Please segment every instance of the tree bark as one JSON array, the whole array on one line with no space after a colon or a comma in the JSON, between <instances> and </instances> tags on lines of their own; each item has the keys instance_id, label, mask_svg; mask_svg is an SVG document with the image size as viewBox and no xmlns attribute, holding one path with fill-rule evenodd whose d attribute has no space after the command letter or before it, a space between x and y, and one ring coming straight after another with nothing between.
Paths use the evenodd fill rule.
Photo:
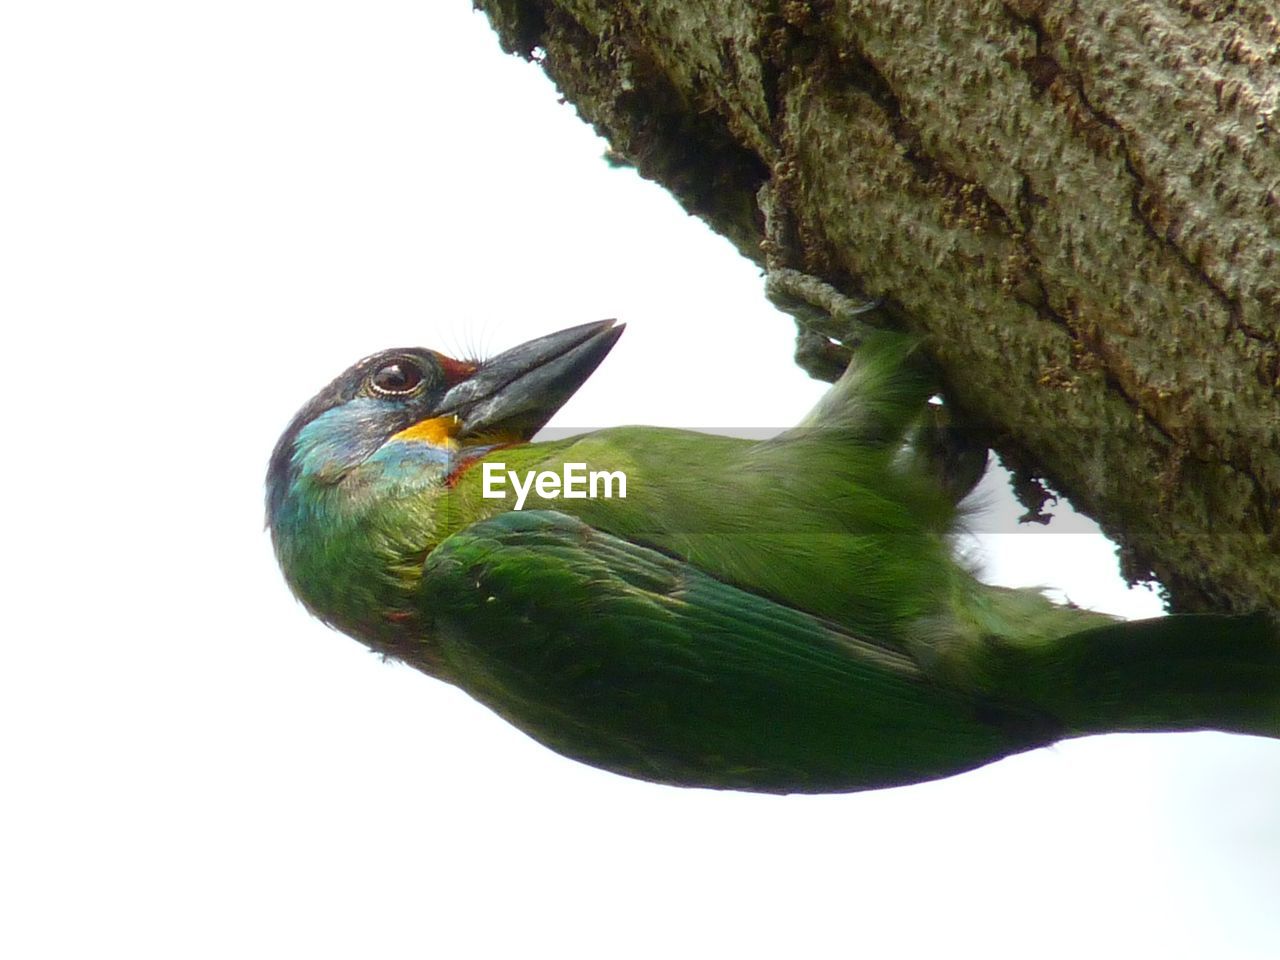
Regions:
<instances>
[{"instance_id":1,"label":"tree bark","mask_svg":"<svg viewBox=\"0 0 1280 960\"><path fill-rule=\"evenodd\" d=\"M1017 0L974 2L944 0L478 0L507 49L539 62L564 94L620 154L765 268L793 268L826 280L847 294L884 297L892 321L923 336L954 400L1020 477L1027 506L1038 509L1040 480L1064 494L1120 544L1127 577L1159 580L1176 610L1280 610L1280 24L1274 4L1201 0Z\"/></svg>"}]
</instances>

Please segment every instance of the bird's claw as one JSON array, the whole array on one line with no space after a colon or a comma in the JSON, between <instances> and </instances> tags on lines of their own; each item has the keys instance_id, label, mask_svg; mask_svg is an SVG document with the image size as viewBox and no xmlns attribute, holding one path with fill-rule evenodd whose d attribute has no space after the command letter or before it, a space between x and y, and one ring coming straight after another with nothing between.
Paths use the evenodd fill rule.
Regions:
<instances>
[{"instance_id":1,"label":"bird's claw","mask_svg":"<svg viewBox=\"0 0 1280 960\"><path fill-rule=\"evenodd\" d=\"M789 314L796 320L798 328L795 360L798 365L816 379L835 381L848 363L854 350L863 340L872 326L857 318L883 305L884 300L858 301L847 296L830 284L816 277L791 268L777 268L768 270L765 286L766 297L779 309Z\"/></svg>"}]
</instances>

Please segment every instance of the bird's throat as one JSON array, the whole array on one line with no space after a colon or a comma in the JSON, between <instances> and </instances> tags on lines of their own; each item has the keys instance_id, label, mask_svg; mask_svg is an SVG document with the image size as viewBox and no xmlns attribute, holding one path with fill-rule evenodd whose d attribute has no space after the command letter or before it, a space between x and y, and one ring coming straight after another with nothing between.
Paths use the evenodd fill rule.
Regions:
<instances>
[{"instance_id":1,"label":"bird's throat","mask_svg":"<svg viewBox=\"0 0 1280 960\"><path fill-rule=\"evenodd\" d=\"M420 421L390 437L388 442L398 441L405 442L421 442L445 449L455 449L459 446L456 437L461 427L461 422L457 416L450 414Z\"/></svg>"}]
</instances>

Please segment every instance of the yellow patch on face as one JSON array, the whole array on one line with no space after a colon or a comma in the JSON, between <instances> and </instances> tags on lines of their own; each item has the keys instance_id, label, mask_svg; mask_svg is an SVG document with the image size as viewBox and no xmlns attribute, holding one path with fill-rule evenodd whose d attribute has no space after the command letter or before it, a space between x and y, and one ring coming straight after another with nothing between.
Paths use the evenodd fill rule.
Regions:
<instances>
[{"instance_id":1,"label":"yellow patch on face","mask_svg":"<svg viewBox=\"0 0 1280 960\"><path fill-rule=\"evenodd\" d=\"M414 424L390 437L390 441L415 442L423 442L442 448L455 448L459 445L455 438L461 426L459 419L451 414L442 417L426 419Z\"/></svg>"}]
</instances>

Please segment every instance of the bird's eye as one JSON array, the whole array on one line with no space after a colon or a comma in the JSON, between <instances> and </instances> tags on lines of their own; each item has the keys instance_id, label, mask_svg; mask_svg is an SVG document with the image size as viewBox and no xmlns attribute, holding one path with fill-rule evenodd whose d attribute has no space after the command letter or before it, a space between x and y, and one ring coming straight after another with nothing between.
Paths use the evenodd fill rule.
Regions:
<instances>
[{"instance_id":1,"label":"bird's eye","mask_svg":"<svg viewBox=\"0 0 1280 960\"><path fill-rule=\"evenodd\" d=\"M404 395L412 392L420 385L424 378L423 370L414 362L403 358L398 358L384 364L373 373L369 381L375 392L386 395Z\"/></svg>"}]
</instances>

